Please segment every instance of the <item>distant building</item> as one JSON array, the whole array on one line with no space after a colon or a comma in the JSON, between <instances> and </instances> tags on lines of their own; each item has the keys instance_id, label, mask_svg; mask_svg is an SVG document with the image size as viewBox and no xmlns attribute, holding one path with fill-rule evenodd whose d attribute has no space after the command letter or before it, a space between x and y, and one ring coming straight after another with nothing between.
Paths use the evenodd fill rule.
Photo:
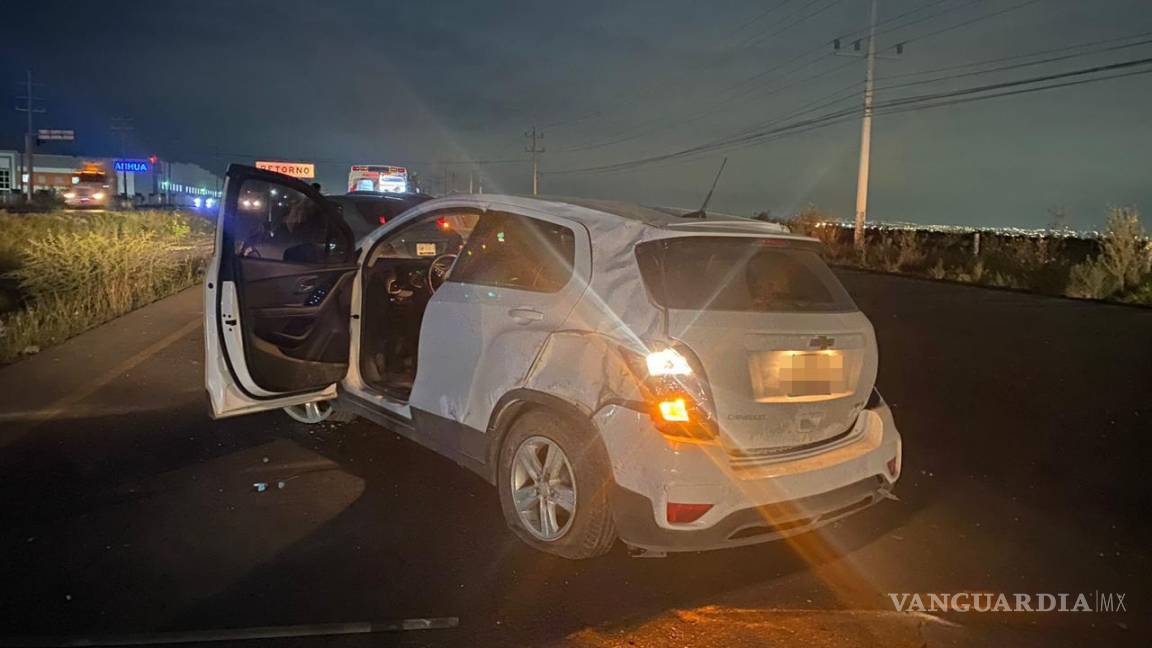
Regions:
<instances>
[{"instance_id":1,"label":"distant building","mask_svg":"<svg viewBox=\"0 0 1152 648\"><path fill-rule=\"evenodd\" d=\"M220 177L195 164L159 160L145 171L115 173L117 193L133 198L138 203L186 206L202 206L210 199L214 202L219 199L223 183ZM105 158L44 154L35 154L33 176L31 180L34 192L43 190L62 193L75 183L77 174L87 163L101 163L112 169L117 158ZM24 169L24 158L22 152L13 150L0 150L0 201L22 192L29 179Z\"/></svg>"}]
</instances>

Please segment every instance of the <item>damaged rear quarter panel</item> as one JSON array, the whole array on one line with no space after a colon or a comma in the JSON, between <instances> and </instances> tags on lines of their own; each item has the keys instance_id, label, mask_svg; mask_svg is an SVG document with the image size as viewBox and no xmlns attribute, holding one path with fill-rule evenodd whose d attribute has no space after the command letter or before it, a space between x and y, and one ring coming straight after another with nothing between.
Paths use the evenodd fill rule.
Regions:
<instances>
[{"instance_id":1,"label":"damaged rear quarter panel","mask_svg":"<svg viewBox=\"0 0 1152 648\"><path fill-rule=\"evenodd\" d=\"M525 380L526 388L560 398L576 406L590 415L612 402L639 401L641 397L636 378L624 358L617 343L603 334L577 331L559 331L551 335L533 364Z\"/></svg>"}]
</instances>

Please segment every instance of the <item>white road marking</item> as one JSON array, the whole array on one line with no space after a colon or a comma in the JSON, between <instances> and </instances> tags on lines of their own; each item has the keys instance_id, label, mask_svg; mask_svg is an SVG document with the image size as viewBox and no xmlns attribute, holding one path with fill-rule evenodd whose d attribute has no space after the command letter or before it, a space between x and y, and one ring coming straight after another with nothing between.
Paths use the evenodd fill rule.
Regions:
<instances>
[{"instance_id":1,"label":"white road marking","mask_svg":"<svg viewBox=\"0 0 1152 648\"><path fill-rule=\"evenodd\" d=\"M328 636L418 630L447 629L457 627L459 623L458 617L435 617L431 618L412 618L380 623L362 622L242 628L213 630L168 632L98 637L45 637L0 638L0 646L16 646L54 648L82 646L154 645L188 643L289 638L313 636Z\"/></svg>"}]
</instances>

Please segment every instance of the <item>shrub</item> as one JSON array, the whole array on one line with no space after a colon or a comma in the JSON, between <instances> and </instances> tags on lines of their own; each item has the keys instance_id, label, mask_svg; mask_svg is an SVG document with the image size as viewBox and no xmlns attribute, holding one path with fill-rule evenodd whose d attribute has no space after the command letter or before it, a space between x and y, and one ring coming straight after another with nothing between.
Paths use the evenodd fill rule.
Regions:
<instances>
[{"instance_id":1,"label":"shrub","mask_svg":"<svg viewBox=\"0 0 1152 648\"><path fill-rule=\"evenodd\" d=\"M207 228L192 221L165 213L163 219L141 217L80 219L65 218L67 222L31 222L19 216L17 230L29 237L14 246L12 232L5 229L2 239L17 258L17 267L5 276L16 284L26 306L0 320L0 363L15 360L26 348L40 348L60 342L83 331L196 283L208 252L207 238L201 235Z\"/></svg>"},{"instance_id":2,"label":"shrub","mask_svg":"<svg viewBox=\"0 0 1152 648\"><path fill-rule=\"evenodd\" d=\"M971 264L970 270L958 270L952 275L953 280L966 283L980 284L984 280L986 273L985 265L983 259L979 258Z\"/></svg>"},{"instance_id":3,"label":"shrub","mask_svg":"<svg viewBox=\"0 0 1152 648\"><path fill-rule=\"evenodd\" d=\"M7 272L20 266L23 251L29 241L37 240L53 233L88 232L114 237L142 233L152 233L165 240L176 239L192 240L207 243L214 229L214 222L195 214L156 210L111 212L59 212L47 214L13 214L0 211L0 272Z\"/></svg>"},{"instance_id":4,"label":"shrub","mask_svg":"<svg viewBox=\"0 0 1152 648\"><path fill-rule=\"evenodd\" d=\"M1125 301L1136 300L1139 304L1152 272L1152 246L1140 221L1138 211L1133 208L1116 208L1111 211L1101 243L1101 252L1095 257L1078 264L1072 268L1065 294L1072 297L1106 299L1115 297Z\"/></svg>"},{"instance_id":5,"label":"shrub","mask_svg":"<svg viewBox=\"0 0 1152 648\"><path fill-rule=\"evenodd\" d=\"M1065 295L1069 297L1092 299L1103 299L1115 291L1115 283L1107 270L1093 259L1083 262L1072 267Z\"/></svg>"},{"instance_id":6,"label":"shrub","mask_svg":"<svg viewBox=\"0 0 1152 648\"><path fill-rule=\"evenodd\" d=\"M895 264L898 271L907 271L920 268L924 265L927 255L917 231L909 229L899 231L896 239L897 253Z\"/></svg>"},{"instance_id":7,"label":"shrub","mask_svg":"<svg viewBox=\"0 0 1152 648\"><path fill-rule=\"evenodd\" d=\"M1139 212L1133 208L1115 208L1110 214L1102 244L1102 251L1097 260L1117 283L1117 291L1122 293L1140 284L1145 275L1149 273L1152 256L1149 252L1149 242L1145 231L1139 219Z\"/></svg>"},{"instance_id":8,"label":"shrub","mask_svg":"<svg viewBox=\"0 0 1152 648\"><path fill-rule=\"evenodd\" d=\"M928 274L932 279L941 280L947 277L948 273L945 267L943 259L939 258L933 266L928 270Z\"/></svg>"},{"instance_id":9,"label":"shrub","mask_svg":"<svg viewBox=\"0 0 1152 648\"><path fill-rule=\"evenodd\" d=\"M843 260L851 258L852 246L843 241L844 228L828 213L810 204L785 222L792 232L815 238L821 241L824 257L829 260Z\"/></svg>"},{"instance_id":10,"label":"shrub","mask_svg":"<svg viewBox=\"0 0 1152 648\"><path fill-rule=\"evenodd\" d=\"M1148 279L1144 283L1128 293L1122 300L1127 303L1146 305L1152 306L1152 279Z\"/></svg>"},{"instance_id":11,"label":"shrub","mask_svg":"<svg viewBox=\"0 0 1152 648\"><path fill-rule=\"evenodd\" d=\"M889 237L882 234L876 240L869 242L864 252L862 263L864 267L884 272L895 273L899 271L899 246Z\"/></svg>"},{"instance_id":12,"label":"shrub","mask_svg":"<svg viewBox=\"0 0 1152 648\"><path fill-rule=\"evenodd\" d=\"M995 287L1018 289L1025 289L1029 288L1028 282L1023 278L1009 273L993 272L987 281L987 285Z\"/></svg>"}]
</instances>

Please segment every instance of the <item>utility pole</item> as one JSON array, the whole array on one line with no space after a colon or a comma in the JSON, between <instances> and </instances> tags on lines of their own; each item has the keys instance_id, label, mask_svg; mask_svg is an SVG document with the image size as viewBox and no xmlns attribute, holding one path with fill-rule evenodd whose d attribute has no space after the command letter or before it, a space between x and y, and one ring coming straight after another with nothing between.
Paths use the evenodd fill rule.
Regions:
<instances>
[{"instance_id":1,"label":"utility pole","mask_svg":"<svg viewBox=\"0 0 1152 648\"><path fill-rule=\"evenodd\" d=\"M33 199L34 175L34 154L35 132L33 128L33 115L46 112L45 108L34 108L34 102L42 99L35 97L33 93L33 87L40 84L32 82L32 74L30 70L26 71L25 95L18 98L26 100L24 107L17 106L14 110L27 113L27 122L25 138L25 171L29 180L25 183L25 191L28 202Z\"/></svg>"},{"instance_id":2,"label":"utility pole","mask_svg":"<svg viewBox=\"0 0 1152 648\"><path fill-rule=\"evenodd\" d=\"M861 129L861 142L855 211L854 234L854 247L859 254L865 250L865 227L867 212L870 166L871 135L873 114L876 61L880 58L895 58L878 53L875 40L877 22L878 0L871 0L871 4L866 51L863 55L866 59L866 69L863 114ZM834 55L861 56L862 39L857 39L852 42L852 52L841 51L841 38L833 40ZM905 43L901 42L894 45L895 56L903 54Z\"/></svg>"},{"instance_id":3,"label":"utility pole","mask_svg":"<svg viewBox=\"0 0 1152 648\"><path fill-rule=\"evenodd\" d=\"M118 134L120 142L119 153L121 158L125 158L126 142L126 136L134 130L132 123L132 118L124 117L113 117L112 122L111 131ZM122 189L121 193L126 197L128 192L127 181L127 171L123 171L120 175L122 179Z\"/></svg>"},{"instance_id":4,"label":"utility pole","mask_svg":"<svg viewBox=\"0 0 1152 648\"><path fill-rule=\"evenodd\" d=\"M546 151L542 146L538 148L537 141L545 139L543 132L538 133L534 125L530 132L525 132L525 137L530 138L531 142L530 146L525 148L525 152L531 153L532 171L532 193L534 196L539 194L539 178L538 155Z\"/></svg>"},{"instance_id":5,"label":"utility pole","mask_svg":"<svg viewBox=\"0 0 1152 648\"><path fill-rule=\"evenodd\" d=\"M870 166L870 153L876 52L875 33L877 18L877 0L872 0L871 4L864 100L864 111L862 123L860 155L856 199L854 231L854 246L859 254L865 250L865 224L866 220Z\"/></svg>"}]
</instances>

